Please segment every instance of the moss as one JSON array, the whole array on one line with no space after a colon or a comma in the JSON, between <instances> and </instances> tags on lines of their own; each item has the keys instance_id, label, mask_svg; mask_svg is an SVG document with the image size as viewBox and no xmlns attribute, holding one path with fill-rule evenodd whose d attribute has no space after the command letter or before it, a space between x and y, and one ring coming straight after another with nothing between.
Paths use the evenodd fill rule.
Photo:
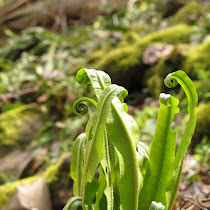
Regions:
<instances>
[{"instance_id":1,"label":"moss","mask_svg":"<svg viewBox=\"0 0 210 210\"><path fill-rule=\"evenodd\" d=\"M203 138L204 137L210 138L210 106L210 102L206 103L200 103L196 110L196 126L194 134L192 138L192 141L190 146L190 150L193 151L193 150L197 144L199 144Z\"/></svg>"},{"instance_id":2,"label":"moss","mask_svg":"<svg viewBox=\"0 0 210 210\"><path fill-rule=\"evenodd\" d=\"M163 84L162 78L158 75L156 74L152 76L148 79L148 85L147 83L150 93L154 94L153 95L153 96L158 97L160 95L162 87L162 82Z\"/></svg>"},{"instance_id":3,"label":"moss","mask_svg":"<svg viewBox=\"0 0 210 210\"><path fill-rule=\"evenodd\" d=\"M182 63L185 58L185 56L184 52L189 49L189 47L183 44L175 46L171 53L164 57L159 60L158 63L150 68L150 71L148 71L148 75L146 75L145 80L146 81L148 80L147 84L146 84L149 89L150 93L155 97L159 97L159 94L162 92L166 91L167 88L165 86L163 82L163 79L170 73L178 70L182 68L181 67Z\"/></svg>"},{"instance_id":4,"label":"moss","mask_svg":"<svg viewBox=\"0 0 210 210\"><path fill-rule=\"evenodd\" d=\"M172 44L184 43L188 43L190 40L190 35L195 31L190 26L183 24L179 24L175 26L174 26L158 31L154 32L143 38L138 41L137 45L139 46L143 46L147 45L151 43L158 42Z\"/></svg>"},{"instance_id":5,"label":"moss","mask_svg":"<svg viewBox=\"0 0 210 210\"><path fill-rule=\"evenodd\" d=\"M16 141L19 137L21 131L23 127L28 121L31 118L35 115L36 115L41 112L39 110L38 112L38 107L34 104L30 104L28 105L24 105L18 108L0 114L0 131L1 129L0 138L0 143L3 145L12 145L17 143Z\"/></svg>"},{"instance_id":6,"label":"moss","mask_svg":"<svg viewBox=\"0 0 210 210\"><path fill-rule=\"evenodd\" d=\"M129 66L134 66L138 64L141 64L141 59L144 48L151 43L159 42L164 43L174 44L179 43L185 43L189 42L190 36L190 35L193 31L192 28L186 25L182 24L175 26L156 32L150 34L143 38L141 38L133 44L131 45L113 50L109 53L101 58L101 60L95 65L101 67L104 69L110 69L110 71L117 71L118 67L122 67L118 70L128 69ZM126 59L126 62L123 62L124 59ZM134 63L130 62L132 61L130 60L135 61ZM124 67L124 69L122 65L120 64L123 63Z\"/></svg>"},{"instance_id":7,"label":"moss","mask_svg":"<svg viewBox=\"0 0 210 210\"><path fill-rule=\"evenodd\" d=\"M21 148L22 149L30 143L36 136L38 132L42 126L44 122L43 116L41 112L39 107L35 104L27 104L29 105L24 105L18 108L0 114L0 145L1 143L0 152L0 157L1 157L17 148Z\"/></svg>"},{"instance_id":8,"label":"moss","mask_svg":"<svg viewBox=\"0 0 210 210\"><path fill-rule=\"evenodd\" d=\"M209 101L210 99L210 85L209 81L210 77L207 77L205 80L201 79L203 80L199 80L193 81L198 94L198 97L200 101Z\"/></svg>"},{"instance_id":9,"label":"moss","mask_svg":"<svg viewBox=\"0 0 210 210\"><path fill-rule=\"evenodd\" d=\"M2 145L3 144L8 145L15 144L15 140L18 134L21 127L23 126L24 120L27 120L30 116L29 117L28 113L23 113L27 110L33 107L29 106L22 106L22 107L5 112L4 113L0 115L0 125L1 135L0 140ZM9 123L10 127L8 129L8 125Z\"/></svg>"},{"instance_id":10,"label":"moss","mask_svg":"<svg viewBox=\"0 0 210 210\"><path fill-rule=\"evenodd\" d=\"M54 182L58 181L59 177L60 171L59 169L64 161L64 159L68 157L69 156L71 155L68 153L64 153L66 154L62 155L56 163L57 164L53 165L50 167L43 173L43 177L48 184L50 184Z\"/></svg>"},{"instance_id":11,"label":"moss","mask_svg":"<svg viewBox=\"0 0 210 210\"><path fill-rule=\"evenodd\" d=\"M190 51L188 53L186 56L186 60L183 65L183 70L184 68L186 72L194 78L197 78L198 71L202 70L209 71L210 69L210 61L209 57L210 45L210 39L207 40L207 41L199 45Z\"/></svg>"},{"instance_id":12,"label":"moss","mask_svg":"<svg viewBox=\"0 0 210 210\"><path fill-rule=\"evenodd\" d=\"M199 3L195 1L192 1L190 2L180 9L178 11L175 15L174 17L173 15L173 21L177 23L184 22L189 22L189 19L194 15L195 17L193 18L196 18L196 15L200 14L202 9L200 4Z\"/></svg>"},{"instance_id":13,"label":"moss","mask_svg":"<svg viewBox=\"0 0 210 210\"><path fill-rule=\"evenodd\" d=\"M17 186L27 184L25 183L33 182L39 178L44 178L47 184L51 184L59 179L60 168L63 163L64 159L70 156L70 153L66 153L62 155L56 163L56 164L49 167L43 174L30 177L20 180L17 181L13 183L8 183L4 185L0 186L0 207L4 207L11 196L16 192Z\"/></svg>"}]
</instances>

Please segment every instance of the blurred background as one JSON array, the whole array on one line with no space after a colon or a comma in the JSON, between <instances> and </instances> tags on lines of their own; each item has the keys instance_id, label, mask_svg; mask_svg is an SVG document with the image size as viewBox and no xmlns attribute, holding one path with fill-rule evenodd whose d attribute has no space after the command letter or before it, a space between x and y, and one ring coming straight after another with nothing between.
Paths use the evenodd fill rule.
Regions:
<instances>
[{"instance_id":1,"label":"blurred background","mask_svg":"<svg viewBox=\"0 0 210 210\"><path fill-rule=\"evenodd\" d=\"M199 103L196 111L197 121L196 129L186 157L182 180L174 209L210 209L210 81L210 0L58 0L0 0L0 210L17 210L24 209L57 210L62 209L72 194L72 181L69 174L70 168L71 146L77 135L84 131L88 116L78 116L74 113L73 106L74 101L80 97L85 96L93 97L90 87L78 85L75 79L76 72L81 68L88 68L101 69L109 74L113 83L124 86L130 93L125 100L129 107L129 112L135 119L140 127L141 135L141 140L150 145L154 134L159 106L159 93L164 92L172 94L179 98L181 110L172 125L172 129L177 131L177 146L180 141L188 120L187 109L187 100L183 91L178 87L171 90L164 87L163 80L168 73L181 69L187 73L195 84L199 98Z\"/></svg>"}]
</instances>

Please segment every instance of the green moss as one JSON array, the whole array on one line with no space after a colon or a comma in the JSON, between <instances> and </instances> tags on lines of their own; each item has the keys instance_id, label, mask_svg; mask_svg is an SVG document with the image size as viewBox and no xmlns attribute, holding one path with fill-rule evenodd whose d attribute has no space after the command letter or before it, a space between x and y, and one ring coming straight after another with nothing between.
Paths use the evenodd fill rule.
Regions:
<instances>
[{"instance_id":1,"label":"green moss","mask_svg":"<svg viewBox=\"0 0 210 210\"><path fill-rule=\"evenodd\" d=\"M186 60L183 65L183 69L190 75L195 78L197 77L198 71L202 70L209 71L210 69L210 61L209 57L210 47L210 39L207 40L207 41L199 45L190 51L188 53L186 56Z\"/></svg>"},{"instance_id":2,"label":"green moss","mask_svg":"<svg viewBox=\"0 0 210 210\"><path fill-rule=\"evenodd\" d=\"M1 146L0 151L0 156L2 156L10 151L11 151L16 147L20 146L22 148L28 144L36 137L37 133L43 124L43 117L41 113L40 108L35 104L28 104L8 111L1 114L0 115L0 142Z\"/></svg>"},{"instance_id":3,"label":"green moss","mask_svg":"<svg viewBox=\"0 0 210 210\"><path fill-rule=\"evenodd\" d=\"M109 53L101 58L96 65L97 66L102 68L103 69L111 72L114 71L128 70L130 66L131 67L134 66L138 66L142 64L141 59L142 61L142 54L146 46L152 43L158 42L165 43L173 44L180 43L185 43L189 42L190 36L190 35L193 31L191 27L183 24L182 24L175 26L156 32L150 34L145 37L140 39L133 44L113 50Z\"/></svg>"},{"instance_id":4,"label":"green moss","mask_svg":"<svg viewBox=\"0 0 210 210\"><path fill-rule=\"evenodd\" d=\"M56 163L56 164L49 167L43 174L30 177L20 180L17 181L13 183L8 183L4 185L0 186L0 207L4 207L9 198L16 192L17 186L26 184L27 183L33 182L39 178L44 178L47 184L50 184L57 181L59 178L60 168L65 158L66 158L71 155L68 153L66 153L62 155Z\"/></svg>"},{"instance_id":5,"label":"green moss","mask_svg":"<svg viewBox=\"0 0 210 210\"><path fill-rule=\"evenodd\" d=\"M179 45L173 47L175 48L171 51L171 53L166 56L165 56L158 61L158 63L151 67L149 71L148 70L148 75L146 75L146 81L148 80L147 84L146 84L149 89L150 93L154 96L158 98L160 93L166 91L166 88L163 82L163 78L165 78L168 74L182 68L181 67L182 63L185 58L185 56L184 52L189 49L189 47L183 44Z\"/></svg>"},{"instance_id":6,"label":"green moss","mask_svg":"<svg viewBox=\"0 0 210 210\"><path fill-rule=\"evenodd\" d=\"M175 26L164 29L160 31L154 32L142 38L141 37L136 41L132 44L127 44L129 45L123 47L119 47L109 52L105 52L103 56L95 63L87 63L86 67L101 69L107 72L112 78L113 82L123 86L130 91L134 90L138 90L142 88L142 84L145 79L144 75L149 66L142 64L142 57L144 50L149 44L156 43L166 43L171 44L184 43L188 43L190 39L190 35L193 33L193 29L189 26L182 24L179 25ZM129 78L127 77L129 73Z\"/></svg>"},{"instance_id":7,"label":"green moss","mask_svg":"<svg viewBox=\"0 0 210 210\"><path fill-rule=\"evenodd\" d=\"M177 23L189 21L187 20L191 17L190 16L194 15L198 15L200 13L202 9L200 4L199 3L195 1L192 1L190 2L180 9L178 11L175 15L174 17L173 15L173 21Z\"/></svg>"},{"instance_id":8,"label":"green moss","mask_svg":"<svg viewBox=\"0 0 210 210\"><path fill-rule=\"evenodd\" d=\"M34 104L30 104L28 105L24 105L15 109L0 114L0 131L1 129L0 138L0 143L3 145L11 145L15 144L19 134L24 125L33 115L38 113L38 107Z\"/></svg>"},{"instance_id":9,"label":"green moss","mask_svg":"<svg viewBox=\"0 0 210 210\"><path fill-rule=\"evenodd\" d=\"M138 41L137 45L140 46L145 46L151 43L158 42L172 44L188 43L190 40L190 35L195 31L190 26L183 24L179 24L175 26L174 26L158 31L152 33Z\"/></svg>"},{"instance_id":10,"label":"green moss","mask_svg":"<svg viewBox=\"0 0 210 210\"><path fill-rule=\"evenodd\" d=\"M196 145L200 143L204 136L207 136L205 137L210 138L210 106L210 102L206 103L200 103L196 110L196 126L194 134L192 138L191 147L190 145L191 152L195 147Z\"/></svg>"},{"instance_id":11,"label":"green moss","mask_svg":"<svg viewBox=\"0 0 210 210\"><path fill-rule=\"evenodd\" d=\"M43 174L43 177L48 184L50 184L54 182L58 181L60 173L59 169L61 166L65 158L66 158L71 155L68 153L64 153L66 154L62 155L56 163L57 164L53 165L46 170Z\"/></svg>"},{"instance_id":12,"label":"green moss","mask_svg":"<svg viewBox=\"0 0 210 210\"><path fill-rule=\"evenodd\" d=\"M151 94L152 92L153 96L158 97L160 95L162 87L162 78L158 75L156 74L152 76L148 79L148 84L147 84L150 92Z\"/></svg>"},{"instance_id":13,"label":"green moss","mask_svg":"<svg viewBox=\"0 0 210 210\"><path fill-rule=\"evenodd\" d=\"M104 69L108 69L108 71L118 71L120 66L121 66L121 70L127 70L129 66L134 65L134 63L130 62L129 63L128 57L131 57L133 61L134 59L137 60L137 64L141 63L140 62L137 57L141 57L142 52L136 47L133 48L133 46L125 46L127 47L118 48L114 50L113 50L109 53L101 58L96 65L97 66L101 67ZM126 63L122 60L126 59L127 63ZM122 66L122 61L124 64L124 66Z\"/></svg>"}]
</instances>

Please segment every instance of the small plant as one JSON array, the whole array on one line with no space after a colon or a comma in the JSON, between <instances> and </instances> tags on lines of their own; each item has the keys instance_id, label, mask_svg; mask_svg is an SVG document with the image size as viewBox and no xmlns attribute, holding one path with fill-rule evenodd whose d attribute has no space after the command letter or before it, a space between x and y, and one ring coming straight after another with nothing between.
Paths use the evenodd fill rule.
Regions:
<instances>
[{"instance_id":1,"label":"small plant","mask_svg":"<svg viewBox=\"0 0 210 210\"><path fill-rule=\"evenodd\" d=\"M172 209L178 188L182 171L185 153L190 143L195 127L196 122L195 115L195 107L198 100L196 91L192 82L186 74L182 71L177 71L168 75L164 81L167 87L172 88L179 83L186 93L188 100L188 110L190 118L179 147L175 154L176 138L176 133L170 130L171 124L179 110L178 106L179 100L168 94L160 93L160 108L155 132L150 151L145 144L140 141L140 135L139 128L135 120L131 116L127 114L127 105L123 102L123 98L127 95L127 91L123 87L112 84L109 76L104 72L91 69L80 69L75 77L80 84L91 84L95 92L97 98L97 102L92 99L84 97L77 100L74 104L74 108L77 114L84 114L88 113L88 108L84 101L90 102L93 106L95 110L91 116L87 124L85 133L79 135L73 144L71 162L71 175L74 181L73 191L75 196L70 199L63 210L75 209L116 210L120 209L127 210L133 210Z\"/></svg>"}]
</instances>

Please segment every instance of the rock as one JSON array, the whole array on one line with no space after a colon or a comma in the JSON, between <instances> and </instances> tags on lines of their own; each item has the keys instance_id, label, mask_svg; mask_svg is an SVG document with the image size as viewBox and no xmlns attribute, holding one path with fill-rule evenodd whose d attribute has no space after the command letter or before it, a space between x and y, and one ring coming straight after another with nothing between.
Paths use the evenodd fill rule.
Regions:
<instances>
[{"instance_id":1,"label":"rock","mask_svg":"<svg viewBox=\"0 0 210 210\"><path fill-rule=\"evenodd\" d=\"M24 162L26 160L31 156L31 153L32 149L30 148L28 149L23 151L19 149L18 149L7 155L2 158L0 158L0 171L8 175L6 176L15 176L18 172L19 168L21 168L21 166Z\"/></svg>"},{"instance_id":2,"label":"rock","mask_svg":"<svg viewBox=\"0 0 210 210\"><path fill-rule=\"evenodd\" d=\"M4 173L5 174L9 177L15 177L18 179L26 178L27 177L32 176L37 173L38 169L39 170L43 163L45 159L45 157L48 151L47 148L36 148L33 145L28 147L23 150L19 149L17 149L1 158L0 159L0 173Z\"/></svg>"},{"instance_id":3,"label":"rock","mask_svg":"<svg viewBox=\"0 0 210 210\"><path fill-rule=\"evenodd\" d=\"M29 153L31 154L24 160L19 168L17 173L16 174L16 178L18 179L22 179L27 177L32 176L38 172L39 172L42 167L45 160L45 158L48 152L48 149L46 148L38 148L34 150L33 149L33 154Z\"/></svg>"},{"instance_id":4,"label":"rock","mask_svg":"<svg viewBox=\"0 0 210 210\"><path fill-rule=\"evenodd\" d=\"M143 63L148 65L152 65L156 63L162 58L170 54L174 48L174 46L173 45L165 44L152 44L154 45L150 45L144 50L143 54L143 58L142 59Z\"/></svg>"},{"instance_id":5,"label":"rock","mask_svg":"<svg viewBox=\"0 0 210 210\"><path fill-rule=\"evenodd\" d=\"M9 203L9 209L11 210L15 210L24 209L29 210L33 209L40 210L51 210L51 206L49 190L47 185L44 179L42 178L40 178L35 181L31 183L28 183L24 185L17 186L17 190L15 194L11 199Z\"/></svg>"},{"instance_id":6,"label":"rock","mask_svg":"<svg viewBox=\"0 0 210 210\"><path fill-rule=\"evenodd\" d=\"M16 210L16 208L23 209L29 209L36 208L42 210L52 209L56 210L61 209L64 207L68 200L73 194L72 185L73 187L73 181L70 177L70 153L65 153L59 158L55 164L51 166L44 172L42 174L18 180L12 183L7 183L3 185L0 185L0 210ZM49 186L50 196L48 196L48 190L47 186ZM45 207L44 209L42 199L44 199L46 203L44 203ZM52 205L48 202L51 197ZM36 198L32 196L37 192ZM28 191L28 195L23 194ZM20 196L26 199L20 199ZM29 200L34 201L32 202L27 202ZM41 191L45 191L42 195ZM43 194L47 194L46 198Z\"/></svg>"}]
</instances>

